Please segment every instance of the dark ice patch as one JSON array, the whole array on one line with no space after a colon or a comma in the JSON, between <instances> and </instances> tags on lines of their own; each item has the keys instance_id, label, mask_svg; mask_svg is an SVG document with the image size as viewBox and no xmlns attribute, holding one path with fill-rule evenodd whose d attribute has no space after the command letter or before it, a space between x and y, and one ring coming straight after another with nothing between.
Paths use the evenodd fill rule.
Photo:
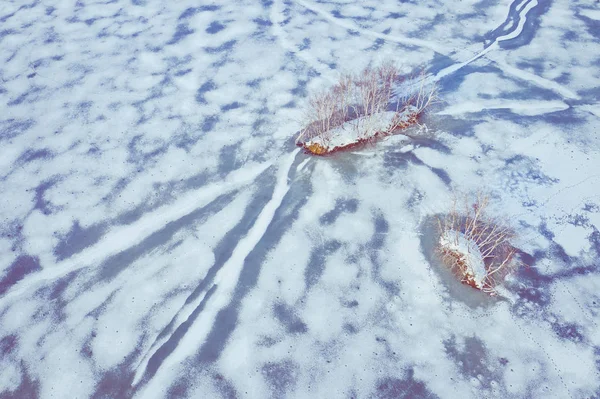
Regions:
<instances>
[{"instance_id":1,"label":"dark ice patch","mask_svg":"<svg viewBox=\"0 0 600 399\"><path fill-rule=\"evenodd\" d=\"M259 18L255 18L254 20L253 18L253 22L262 27L267 27L272 26L272 22L268 19Z\"/></svg>"},{"instance_id":2,"label":"dark ice patch","mask_svg":"<svg viewBox=\"0 0 600 399\"><path fill-rule=\"evenodd\" d=\"M237 392L233 383L227 379L220 373L217 373L212 376L214 385L217 390L221 395L222 399L237 399L238 397Z\"/></svg>"},{"instance_id":3,"label":"dark ice patch","mask_svg":"<svg viewBox=\"0 0 600 399\"><path fill-rule=\"evenodd\" d=\"M552 299L549 290L549 285L551 281L550 277L541 274L536 267L523 267L515 270L515 280L520 282L516 286L511 287L519 297L519 300L514 303L512 310L516 315L521 316L539 317L540 313L545 311Z\"/></svg>"},{"instance_id":4,"label":"dark ice patch","mask_svg":"<svg viewBox=\"0 0 600 399\"><path fill-rule=\"evenodd\" d=\"M222 6L214 5L201 5L203 6L195 7L190 7L183 11L178 18L179 20L183 20L188 19L198 13L203 12L215 11L219 10Z\"/></svg>"},{"instance_id":5,"label":"dark ice patch","mask_svg":"<svg viewBox=\"0 0 600 399\"><path fill-rule=\"evenodd\" d=\"M298 46L298 50L301 51L308 49L310 49L311 45L311 41L309 38L305 38L301 41L303 42L299 45Z\"/></svg>"},{"instance_id":6,"label":"dark ice patch","mask_svg":"<svg viewBox=\"0 0 600 399\"><path fill-rule=\"evenodd\" d=\"M379 380L377 383L375 392L370 396L379 399L410 399L414 398L427 399L439 398L428 389L425 383L414 378L414 371L411 367L407 372L407 376L403 379L390 376Z\"/></svg>"},{"instance_id":7,"label":"dark ice patch","mask_svg":"<svg viewBox=\"0 0 600 399\"><path fill-rule=\"evenodd\" d=\"M365 49L365 50L370 51L377 51L381 49L385 43L385 40L381 38L377 38L371 46Z\"/></svg>"},{"instance_id":8,"label":"dark ice patch","mask_svg":"<svg viewBox=\"0 0 600 399\"><path fill-rule=\"evenodd\" d=\"M128 152L128 157L127 161L134 164L138 165L138 172L141 172L146 165L151 161L167 151L168 147L168 144L163 144L161 143L153 149L149 151L144 148L143 139L144 139L143 135L135 135L130 141L127 146Z\"/></svg>"},{"instance_id":9,"label":"dark ice patch","mask_svg":"<svg viewBox=\"0 0 600 399\"><path fill-rule=\"evenodd\" d=\"M600 231L596 229L594 229L594 231L588 237L589 243L590 241L591 248L595 251L597 259L600 259Z\"/></svg>"},{"instance_id":10,"label":"dark ice patch","mask_svg":"<svg viewBox=\"0 0 600 399\"><path fill-rule=\"evenodd\" d=\"M308 330L307 326L296 313L293 308L290 307L284 303L278 303L273 306L273 312L276 319L285 327L287 332L291 334L301 333L306 333Z\"/></svg>"},{"instance_id":11,"label":"dark ice patch","mask_svg":"<svg viewBox=\"0 0 600 399\"><path fill-rule=\"evenodd\" d=\"M186 75L192 72L192 68L187 68L189 69L184 69L176 71L174 74L174 75L178 77Z\"/></svg>"},{"instance_id":12,"label":"dark ice patch","mask_svg":"<svg viewBox=\"0 0 600 399\"><path fill-rule=\"evenodd\" d=\"M26 255L21 255L9 266L0 281L0 295L2 295L6 292L19 281L29 274L42 269L39 262L39 258Z\"/></svg>"},{"instance_id":13,"label":"dark ice patch","mask_svg":"<svg viewBox=\"0 0 600 399\"><path fill-rule=\"evenodd\" d=\"M121 363L111 369L99 374L99 379L95 387L95 390L90 399L124 398L130 398L134 396L135 388L132 388L134 375L133 366L132 366L134 358L139 357L141 352L137 348L126 356Z\"/></svg>"},{"instance_id":14,"label":"dark ice patch","mask_svg":"<svg viewBox=\"0 0 600 399\"><path fill-rule=\"evenodd\" d=\"M213 115L206 117L203 121L201 126L201 130L206 133L207 132L212 131L218 122L220 120L219 115Z\"/></svg>"},{"instance_id":15,"label":"dark ice patch","mask_svg":"<svg viewBox=\"0 0 600 399\"><path fill-rule=\"evenodd\" d=\"M550 325L552 325L552 329L560 338L568 340L574 342L578 343L583 342L585 338L581 331L581 326L574 323L567 323L555 322Z\"/></svg>"},{"instance_id":16,"label":"dark ice patch","mask_svg":"<svg viewBox=\"0 0 600 399\"><path fill-rule=\"evenodd\" d=\"M104 224L98 224L83 228L80 226L79 221L75 221L72 226L70 231L61 237L53 252L59 262L66 259L99 241L106 231L108 226Z\"/></svg>"},{"instance_id":17,"label":"dark ice patch","mask_svg":"<svg viewBox=\"0 0 600 399\"><path fill-rule=\"evenodd\" d=\"M498 376L491 375L487 364L490 358L489 353L483 341L475 336L464 338L464 347L458 348L456 344L456 338L453 336L444 342L445 350L447 354L456 364L464 376L478 379L482 386L487 389L491 388L491 381L498 380Z\"/></svg>"},{"instance_id":18,"label":"dark ice patch","mask_svg":"<svg viewBox=\"0 0 600 399\"><path fill-rule=\"evenodd\" d=\"M271 391L271 398L284 398L288 392L295 388L298 372L298 365L294 362L290 360L283 360L285 361L267 363L261 367L261 373L266 381Z\"/></svg>"},{"instance_id":19,"label":"dark ice patch","mask_svg":"<svg viewBox=\"0 0 600 399\"><path fill-rule=\"evenodd\" d=\"M215 90L217 87L213 80L208 80L199 87L196 93L195 99L197 103L203 104L207 104L207 102L204 96L207 92Z\"/></svg>"},{"instance_id":20,"label":"dark ice patch","mask_svg":"<svg viewBox=\"0 0 600 399\"><path fill-rule=\"evenodd\" d=\"M408 167L408 164L414 164L420 166L425 166L445 184L450 187L452 181L448 173L443 169L429 166L419 158L411 151L406 152L394 151L385 151L383 159L384 167L386 171L391 174L395 172L397 169L402 170Z\"/></svg>"},{"instance_id":21,"label":"dark ice patch","mask_svg":"<svg viewBox=\"0 0 600 399\"><path fill-rule=\"evenodd\" d=\"M39 381L33 379L29 373L25 361L21 361L20 365L21 377L21 381L19 385L15 390L9 391L0 392L0 397L3 399L33 399L40 398L40 385Z\"/></svg>"},{"instance_id":22,"label":"dark ice patch","mask_svg":"<svg viewBox=\"0 0 600 399\"><path fill-rule=\"evenodd\" d=\"M243 165L244 161L241 157L238 158L237 154L240 147L240 143L235 143L237 144L227 145L222 147L219 154L219 164L218 169L220 174L224 176L234 170L238 169Z\"/></svg>"},{"instance_id":23,"label":"dark ice patch","mask_svg":"<svg viewBox=\"0 0 600 399\"><path fill-rule=\"evenodd\" d=\"M210 34L215 34L225 29L225 25L217 21L213 21L206 29L205 31Z\"/></svg>"},{"instance_id":24,"label":"dark ice patch","mask_svg":"<svg viewBox=\"0 0 600 399\"><path fill-rule=\"evenodd\" d=\"M319 219L321 225L330 225L336 222L337 218L343 213L347 212L350 213L356 213L358 207L359 201L356 199L337 199L334 208L321 216Z\"/></svg>"},{"instance_id":25,"label":"dark ice patch","mask_svg":"<svg viewBox=\"0 0 600 399\"><path fill-rule=\"evenodd\" d=\"M309 178L295 179L295 171L298 164L304 159L299 153L290 169L288 180L294 182L278 207L261 240L255 246L246 258L231 301L227 307L220 311L210 333L194 361L204 364L212 362L220 356L231 333L235 327L241 302L252 288L256 286L261 268L271 250L278 245L285 232L298 217L299 212L306 202L312 191ZM249 217L253 220L264 206L254 206L250 204L243 218ZM255 197L259 198L264 195L270 195L274 182L270 184L263 184L257 182L256 187L267 187ZM222 242L224 246L231 246L231 241L238 242L235 238L225 236ZM231 252L220 260L224 262L230 256ZM215 259L220 259L219 253L215 250ZM249 227L237 233L245 234ZM269 174L264 176L273 176Z\"/></svg>"},{"instance_id":26,"label":"dark ice patch","mask_svg":"<svg viewBox=\"0 0 600 399\"><path fill-rule=\"evenodd\" d=\"M206 53L211 54L216 54L229 51L234 47L237 42L237 40L230 40L217 47L205 47L204 49Z\"/></svg>"},{"instance_id":27,"label":"dark ice patch","mask_svg":"<svg viewBox=\"0 0 600 399\"><path fill-rule=\"evenodd\" d=\"M0 141L5 140L9 140L20 135L28 130L35 125L35 121L32 119L21 120L11 119L5 120L0 120Z\"/></svg>"},{"instance_id":28,"label":"dark ice patch","mask_svg":"<svg viewBox=\"0 0 600 399\"><path fill-rule=\"evenodd\" d=\"M549 186L558 183L560 179L553 178L544 174L539 165L539 160L521 155L516 155L506 160L505 163L504 173L510 177L511 181L508 186L513 190L519 188L518 183L525 182L535 183L541 185Z\"/></svg>"},{"instance_id":29,"label":"dark ice patch","mask_svg":"<svg viewBox=\"0 0 600 399\"><path fill-rule=\"evenodd\" d=\"M389 230L389 223L385 218L383 214L378 214L373 218L374 228L374 232L373 236L368 245L368 247L374 250L378 250L382 248L385 244L386 236Z\"/></svg>"},{"instance_id":30,"label":"dark ice patch","mask_svg":"<svg viewBox=\"0 0 600 399\"><path fill-rule=\"evenodd\" d=\"M54 27L50 27L52 28L47 29L44 34L45 38L44 40L44 44L49 44L54 43L59 41L59 36Z\"/></svg>"},{"instance_id":31,"label":"dark ice patch","mask_svg":"<svg viewBox=\"0 0 600 399\"><path fill-rule=\"evenodd\" d=\"M6 356L11 353L13 352L13 351L17 346L18 342L18 338L17 336L13 334L14 335L9 335L5 336L0 339L0 353L2 356Z\"/></svg>"},{"instance_id":32,"label":"dark ice patch","mask_svg":"<svg viewBox=\"0 0 600 399\"><path fill-rule=\"evenodd\" d=\"M106 259L98 269L97 281L112 280L132 263L143 255L156 248L159 248L169 242L178 231L200 223L219 211L233 200L235 193L228 193L220 196L208 204L176 220L169 222L161 229L153 233L141 241L140 243Z\"/></svg>"},{"instance_id":33,"label":"dark ice patch","mask_svg":"<svg viewBox=\"0 0 600 399\"><path fill-rule=\"evenodd\" d=\"M203 310L210 299L216 290L217 286L213 285L206 293L205 296L197 307L193 311L187 319L173 331L168 340L158 348L154 354L150 358L142 380L146 381L150 380L155 374L164 361L174 350Z\"/></svg>"},{"instance_id":34,"label":"dark ice patch","mask_svg":"<svg viewBox=\"0 0 600 399\"><path fill-rule=\"evenodd\" d=\"M36 95L42 91L42 88L37 86L33 86L23 93L7 103L8 106L12 106L19 105L27 101L28 102L34 102L37 97Z\"/></svg>"},{"instance_id":35,"label":"dark ice patch","mask_svg":"<svg viewBox=\"0 0 600 399\"><path fill-rule=\"evenodd\" d=\"M170 45L178 43L186 37L196 32L192 29L186 24L178 24L176 28L176 30L173 36L166 44Z\"/></svg>"},{"instance_id":36,"label":"dark ice patch","mask_svg":"<svg viewBox=\"0 0 600 399\"><path fill-rule=\"evenodd\" d=\"M541 22L541 18L550 8L552 1L549 0L545 1L541 1L527 12L526 19L522 30L518 36L509 40L503 40L497 44L504 49L513 49L527 45L533 40ZM510 5L508 14L506 20L497 28L484 35L484 44L486 48L498 38L514 31L519 24L521 19L519 16L521 9L519 6L524 4L524 2L514 1Z\"/></svg>"},{"instance_id":37,"label":"dark ice patch","mask_svg":"<svg viewBox=\"0 0 600 399\"><path fill-rule=\"evenodd\" d=\"M237 109L243 106L244 106L244 104L236 101L222 106L221 107L221 111L225 112L230 110Z\"/></svg>"},{"instance_id":38,"label":"dark ice patch","mask_svg":"<svg viewBox=\"0 0 600 399\"><path fill-rule=\"evenodd\" d=\"M2 29L4 30L0 30L0 43L2 43L3 39L8 36L16 33L17 32L13 29Z\"/></svg>"},{"instance_id":39,"label":"dark ice patch","mask_svg":"<svg viewBox=\"0 0 600 399\"><path fill-rule=\"evenodd\" d=\"M56 184L59 179L56 177L45 181L41 183L34 189L35 193L34 200L34 205L33 209L40 210L43 214L48 215L52 213L55 209L51 202L45 199L45 192L51 188Z\"/></svg>"},{"instance_id":40,"label":"dark ice patch","mask_svg":"<svg viewBox=\"0 0 600 399\"><path fill-rule=\"evenodd\" d=\"M374 233L370 241L367 243L360 249L361 253L366 253L372 264L372 278L386 290L390 296L398 295L400 291L400 281L389 281L382 277L381 273L382 263L379 256L379 250L384 248L389 228L389 224L383 214L378 214L373 217L374 229Z\"/></svg>"},{"instance_id":41,"label":"dark ice patch","mask_svg":"<svg viewBox=\"0 0 600 399\"><path fill-rule=\"evenodd\" d=\"M307 291L319 281L325 269L325 264L328 257L341 248L341 242L334 240L332 240L315 246L312 250L308 265L307 266L304 273L304 278Z\"/></svg>"},{"instance_id":42,"label":"dark ice patch","mask_svg":"<svg viewBox=\"0 0 600 399\"><path fill-rule=\"evenodd\" d=\"M598 40L600 39L600 21L588 17L583 15L578 11L576 13L576 17L578 18L585 23L587 29L587 33L588 33L593 36Z\"/></svg>"},{"instance_id":43,"label":"dark ice patch","mask_svg":"<svg viewBox=\"0 0 600 399\"><path fill-rule=\"evenodd\" d=\"M352 335L357 333L359 330L356 326L350 323L346 323L342 326L342 330L348 334Z\"/></svg>"},{"instance_id":44,"label":"dark ice patch","mask_svg":"<svg viewBox=\"0 0 600 399\"><path fill-rule=\"evenodd\" d=\"M17 161L18 164L24 164L40 159L48 159L53 156L52 152L45 148L43 149L29 149L24 152L20 156Z\"/></svg>"},{"instance_id":45,"label":"dark ice patch","mask_svg":"<svg viewBox=\"0 0 600 399\"><path fill-rule=\"evenodd\" d=\"M297 82L297 86L290 90L290 93L294 96L302 97L306 97L307 95L307 85L308 81L299 79Z\"/></svg>"}]
</instances>

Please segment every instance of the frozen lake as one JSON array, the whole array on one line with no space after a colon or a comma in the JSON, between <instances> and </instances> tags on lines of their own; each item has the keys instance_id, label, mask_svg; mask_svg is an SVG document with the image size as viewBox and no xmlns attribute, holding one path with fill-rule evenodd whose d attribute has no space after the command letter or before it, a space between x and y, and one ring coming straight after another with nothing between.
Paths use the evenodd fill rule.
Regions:
<instances>
[{"instance_id":1,"label":"frozen lake","mask_svg":"<svg viewBox=\"0 0 600 399\"><path fill-rule=\"evenodd\" d=\"M3 0L0 5L0 398L600 398L600 4L597 0L329 1L310 0L208 1L109 0L105 1ZM333 84L341 71L355 71L391 59L410 77L422 72L440 87L439 101L417 126L398 136L326 157L313 157L294 146L308 96ZM448 211L455 192L489 193L492 213L511 224L524 267L506 279L502 297L492 298L455 280L436 258L436 217Z\"/></svg>"}]
</instances>

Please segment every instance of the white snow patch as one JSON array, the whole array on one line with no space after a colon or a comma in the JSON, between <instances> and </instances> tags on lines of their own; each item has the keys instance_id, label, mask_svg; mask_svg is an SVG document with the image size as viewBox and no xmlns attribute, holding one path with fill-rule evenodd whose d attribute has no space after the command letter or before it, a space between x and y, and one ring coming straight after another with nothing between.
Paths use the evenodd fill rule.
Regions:
<instances>
[{"instance_id":1,"label":"white snow patch","mask_svg":"<svg viewBox=\"0 0 600 399\"><path fill-rule=\"evenodd\" d=\"M569 109L569 105L561 101L538 101L534 100L520 101L512 101L492 100L488 101L479 99L480 100L460 103L448 107L437 113L440 115L458 115L468 113L477 113L485 110L502 109L507 109L517 114L528 116L540 115Z\"/></svg>"},{"instance_id":2,"label":"white snow patch","mask_svg":"<svg viewBox=\"0 0 600 399\"><path fill-rule=\"evenodd\" d=\"M555 231L555 241L562 246L566 253L570 256L579 256L582 251L589 250L590 245L587 239L591 231L583 227L570 224L566 224Z\"/></svg>"},{"instance_id":3,"label":"white snow patch","mask_svg":"<svg viewBox=\"0 0 600 399\"><path fill-rule=\"evenodd\" d=\"M600 10L596 9L584 9L579 12L580 14L581 15L588 18L600 21Z\"/></svg>"},{"instance_id":4,"label":"white snow patch","mask_svg":"<svg viewBox=\"0 0 600 399\"><path fill-rule=\"evenodd\" d=\"M597 104L581 105L579 108L592 114L598 117L600 117L600 103L595 103Z\"/></svg>"}]
</instances>

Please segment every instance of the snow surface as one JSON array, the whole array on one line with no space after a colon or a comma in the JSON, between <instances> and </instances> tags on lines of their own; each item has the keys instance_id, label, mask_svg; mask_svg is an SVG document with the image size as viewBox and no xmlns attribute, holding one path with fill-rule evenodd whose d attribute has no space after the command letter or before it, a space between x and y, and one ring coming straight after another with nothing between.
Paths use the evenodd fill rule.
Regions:
<instances>
[{"instance_id":1,"label":"snow surface","mask_svg":"<svg viewBox=\"0 0 600 399\"><path fill-rule=\"evenodd\" d=\"M315 0L229 1L4 1L0 8L0 398L411 398L590 398L600 396L600 188L600 110L600 34L597 1L587 0L340 1ZM418 136L393 136L364 151L340 152L328 158L311 157L294 147L308 94L332 85L341 70L357 71L392 57L408 76L421 76L439 85L441 102L422 121L429 129ZM435 259L436 217L449 211L454 193L480 190L492 195L491 214L505 217L514 226L525 266L505 282L511 301L494 299L459 283Z\"/></svg>"}]
</instances>

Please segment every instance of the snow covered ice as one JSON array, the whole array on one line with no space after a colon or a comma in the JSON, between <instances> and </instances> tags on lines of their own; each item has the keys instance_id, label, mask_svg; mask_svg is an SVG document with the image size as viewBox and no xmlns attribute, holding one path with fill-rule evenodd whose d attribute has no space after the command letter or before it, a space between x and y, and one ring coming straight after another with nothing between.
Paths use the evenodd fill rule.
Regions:
<instances>
[{"instance_id":1,"label":"snow covered ice","mask_svg":"<svg viewBox=\"0 0 600 399\"><path fill-rule=\"evenodd\" d=\"M592 398L600 396L600 138L600 8L595 0L380 1L252 0L208 2L4 0L0 8L0 398ZM333 84L341 71L358 71L387 59L394 59L408 77L422 72L440 87L440 102L420 121L428 127L327 157L313 157L294 146L308 95ZM448 211L455 191L485 191L491 198L490 214L510 220L523 266L502 284L512 299L492 298L453 279L433 253L439 238L432 220Z\"/></svg>"}]
</instances>

